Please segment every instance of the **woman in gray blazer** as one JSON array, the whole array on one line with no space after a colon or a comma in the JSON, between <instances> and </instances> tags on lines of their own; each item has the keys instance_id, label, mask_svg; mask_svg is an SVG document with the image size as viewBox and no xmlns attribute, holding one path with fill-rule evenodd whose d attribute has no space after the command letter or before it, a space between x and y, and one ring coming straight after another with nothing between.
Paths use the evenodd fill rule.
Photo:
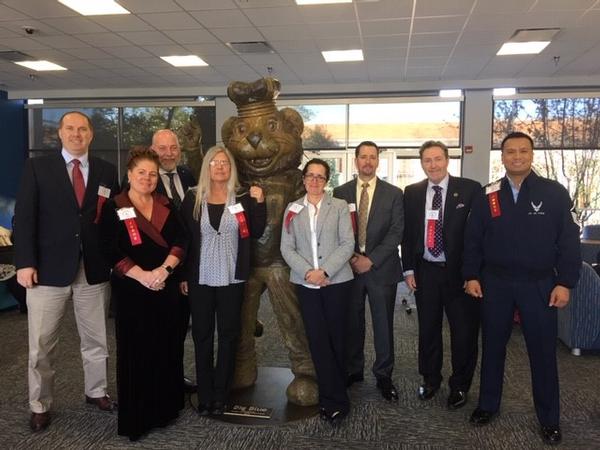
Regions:
<instances>
[{"instance_id":1,"label":"woman in gray blazer","mask_svg":"<svg viewBox=\"0 0 600 450\"><path fill-rule=\"evenodd\" d=\"M331 197L323 191L331 173L327 163L320 159L311 159L303 169L303 181L307 192L305 196L288 205L284 214L281 244L281 254L291 269L290 281L295 284L311 353L318 380L321 418L335 425L349 412L349 401L346 390L345 341L347 301L353 275L349 262L354 250L354 237L348 205L345 201Z\"/></svg>"}]
</instances>

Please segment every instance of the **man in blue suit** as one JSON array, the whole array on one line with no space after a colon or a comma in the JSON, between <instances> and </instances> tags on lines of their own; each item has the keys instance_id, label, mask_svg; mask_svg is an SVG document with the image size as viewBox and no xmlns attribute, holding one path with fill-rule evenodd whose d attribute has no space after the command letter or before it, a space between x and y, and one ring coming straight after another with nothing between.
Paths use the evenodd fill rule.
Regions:
<instances>
[{"instance_id":1,"label":"man in blue suit","mask_svg":"<svg viewBox=\"0 0 600 450\"><path fill-rule=\"evenodd\" d=\"M379 148L374 142L364 141L357 146L355 152L355 162L359 177L334 189L334 197L344 199L349 205L354 216L356 239L355 253L350 262L355 275L350 302L349 313L347 354L348 386L364 380L365 299L368 295L372 319L376 358L372 369L377 381L377 386L386 400L398 401L397 389L392 382L392 373L394 365L393 317L397 284L403 277L398 248L402 240L403 226L403 195L400 189L378 178L376 172L379 162Z\"/></svg>"}]
</instances>

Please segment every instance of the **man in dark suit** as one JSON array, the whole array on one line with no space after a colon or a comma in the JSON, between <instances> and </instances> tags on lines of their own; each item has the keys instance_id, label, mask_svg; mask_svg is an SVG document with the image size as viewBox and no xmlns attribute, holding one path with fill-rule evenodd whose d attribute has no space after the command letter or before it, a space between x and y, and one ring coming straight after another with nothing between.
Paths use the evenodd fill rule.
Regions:
<instances>
[{"instance_id":1,"label":"man in dark suit","mask_svg":"<svg viewBox=\"0 0 600 450\"><path fill-rule=\"evenodd\" d=\"M448 172L449 157L446 145L438 141L427 141L420 147L419 154L422 167L427 179L406 187L404 199L405 225L402 247L402 258L405 280L409 288L414 291L417 305L419 329L419 348L418 353L419 371L424 381L418 391L419 399L426 400L432 398L439 389L442 379L441 371L443 355L442 324L445 311L450 327L452 362L452 374L449 379L450 393L447 402L449 409L457 409L465 405L476 364L478 351L479 305L463 292L463 279L461 273L465 224L470 211L473 199L481 189L481 185L473 180L450 176Z\"/></svg>"},{"instance_id":2,"label":"man in dark suit","mask_svg":"<svg viewBox=\"0 0 600 450\"><path fill-rule=\"evenodd\" d=\"M151 148L158 154L160 163L159 172L159 181L157 185L156 191L166 196L179 208L187 190L196 185L196 178L186 166L179 165L181 158L181 149L177 135L172 130L166 129L160 129L155 132L153 136ZM184 354L184 345L187 334L190 317L190 309L187 295L180 295L181 307L181 343L180 350L182 365ZM185 375L183 380L185 392L194 393L197 389L196 384Z\"/></svg>"},{"instance_id":3,"label":"man in dark suit","mask_svg":"<svg viewBox=\"0 0 600 450\"><path fill-rule=\"evenodd\" d=\"M349 312L347 356L348 386L364 380L365 297L368 296L372 319L376 358L372 370L377 380L377 386L386 400L398 400L398 393L391 379L394 363L393 328L393 318L397 283L402 280L402 271L398 249L402 239L403 227L403 195L400 189L378 178L376 172L379 162L379 149L374 142L364 141L357 146L355 152L355 162L358 173L358 178L334 189L334 196L346 200L354 217L357 236L354 255L350 262L355 275Z\"/></svg>"},{"instance_id":4,"label":"man in dark suit","mask_svg":"<svg viewBox=\"0 0 600 450\"><path fill-rule=\"evenodd\" d=\"M116 407L107 394L107 350L105 321L110 269L101 254L98 239L98 216L104 201L119 191L116 167L87 153L93 137L93 130L90 118L79 112L68 112L60 119L58 132L63 147L61 153L27 159L23 173L15 210L15 256L18 282L27 289L29 345L29 402L31 411L30 426L33 431L43 430L51 423L50 411L53 400L54 371L53 366L58 340L58 330L68 300L72 299L80 338L84 372L86 402L110 412Z\"/></svg>"}]
</instances>

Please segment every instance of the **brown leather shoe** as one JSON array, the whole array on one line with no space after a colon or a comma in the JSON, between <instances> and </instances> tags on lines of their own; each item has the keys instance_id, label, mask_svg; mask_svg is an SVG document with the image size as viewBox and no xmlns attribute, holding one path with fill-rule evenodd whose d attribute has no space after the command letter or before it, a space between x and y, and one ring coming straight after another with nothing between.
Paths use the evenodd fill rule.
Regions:
<instances>
[{"instance_id":1,"label":"brown leather shoe","mask_svg":"<svg viewBox=\"0 0 600 450\"><path fill-rule=\"evenodd\" d=\"M36 413L32 412L30 419L30 427L33 432L37 432L45 430L50 424L51 420L50 412Z\"/></svg>"},{"instance_id":2,"label":"brown leather shoe","mask_svg":"<svg viewBox=\"0 0 600 450\"><path fill-rule=\"evenodd\" d=\"M103 411L107 411L111 412L117 409L117 403L111 400L108 394L102 397L94 398L88 397L86 394L86 403L94 405Z\"/></svg>"}]
</instances>

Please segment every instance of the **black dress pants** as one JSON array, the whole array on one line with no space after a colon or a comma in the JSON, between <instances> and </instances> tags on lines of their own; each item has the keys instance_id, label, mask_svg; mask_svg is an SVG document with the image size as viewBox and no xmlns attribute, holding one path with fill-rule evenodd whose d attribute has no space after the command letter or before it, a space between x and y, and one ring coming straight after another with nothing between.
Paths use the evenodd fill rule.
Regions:
<instances>
[{"instance_id":1,"label":"black dress pants","mask_svg":"<svg viewBox=\"0 0 600 450\"><path fill-rule=\"evenodd\" d=\"M432 386L439 386L442 380L443 348L442 330L444 310L448 320L450 331L452 374L449 379L450 390L469 391L478 357L478 340L480 320L480 302L465 294L458 280L449 280L447 268L423 260L418 267L417 288L415 292L419 327L418 365L420 373L426 383Z\"/></svg>"},{"instance_id":2,"label":"black dress pants","mask_svg":"<svg viewBox=\"0 0 600 450\"><path fill-rule=\"evenodd\" d=\"M345 356L347 312L351 281L342 283L334 284L318 289L312 289L300 285L296 285L302 315L313 362L315 368L319 390L319 404L330 414L336 411L348 412L349 408L349 401L346 389L346 371Z\"/></svg>"},{"instance_id":3,"label":"black dress pants","mask_svg":"<svg viewBox=\"0 0 600 450\"><path fill-rule=\"evenodd\" d=\"M240 316L241 306L244 294L245 282L221 287L214 287L189 284L189 300L192 319L192 332L195 349L196 377L198 388L198 399L200 404L209 405L213 402L220 402L227 403L235 364L235 357L240 330ZM218 336L218 346L216 366L214 362L214 346L215 316Z\"/></svg>"}]
</instances>

